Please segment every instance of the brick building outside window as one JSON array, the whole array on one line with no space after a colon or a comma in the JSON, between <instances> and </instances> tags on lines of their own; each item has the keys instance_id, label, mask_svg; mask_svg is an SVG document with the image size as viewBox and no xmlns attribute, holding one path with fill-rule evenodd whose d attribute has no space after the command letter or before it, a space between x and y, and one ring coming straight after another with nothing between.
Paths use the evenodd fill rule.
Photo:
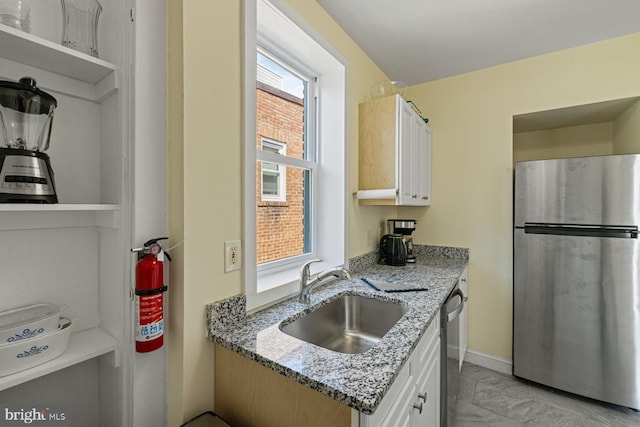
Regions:
<instances>
[{"instance_id":1,"label":"brick building outside window","mask_svg":"<svg viewBox=\"0 0 640 427\"><path fill-rule=\"evenodd\" d=\"M257 265L305 254L305 170L290 166L258 160L256 164L256 197ZM281 89L279 75L259 65L256 86L256 145L257 149L300 159L304 157L304 100Z\"/></svg>"}]
</instances>

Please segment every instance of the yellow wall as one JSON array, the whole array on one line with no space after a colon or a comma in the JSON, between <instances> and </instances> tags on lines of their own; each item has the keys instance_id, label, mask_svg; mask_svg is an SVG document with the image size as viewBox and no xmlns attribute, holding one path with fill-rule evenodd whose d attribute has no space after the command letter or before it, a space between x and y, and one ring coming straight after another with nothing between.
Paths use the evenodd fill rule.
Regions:
<instances>
[{"instance_id":1,"label":"yellow wall","mask_svg":"<svg viewBox=\"0 0 640 427\"><path fill-rule=\"evenodd\" d=\"M546 159L605 155L612 154L613 134L613 122L607 122L594 124L517 133L513 134L513 161L541 160Z\"/></svg>"},{"instance_id":2,"label":"yellow wall","mask_svg":"<svg viewBox=\"0 0 640 427\"><path fill-rule=\"evenodd\" d=\"M347 100L349 156L349 195L358 190L358 104L370 99L370 89L373 84L388 79L382 72L315 1L303 0L286 0L287 4L305 21L348 60L347 70L348 76L347 86L348 90ZM351 257L365 253L375 249L377 244L366 246L367 231L373 230L379 238L383 234L384 221L388 218L396 217L395 208L391 207L379 207L359 206L356 200L352 198L349 211L349 224L348 256Z\"/></svg>"},{"instance_id":3,"label":"yellow wall","mask_svg":"<svg viewBox=\"0 0 640 427\"><path fill-rule=\"evenodd\" d=\"M398 215L419 219L416 242L470 247L470 348L509 359L511 352L511 225L512 115L640 95L640 33L627 37L526 60L412 87L409 96L431 120L433 132L433 205L426 209L401 209L360 206L352 199L349 211L349 257L374 249L365 243L368 229L379 232L384 219ZM243 289L241 272L223 273L223 241L242 238L242 15L240 0L168 0L169 62L169 208L172 245L184 239L171 264L169 303L169 374L168 425L173 426L213 406L213 346L206 338L204 305L238 293ZM386 77L315 1L285 0L289 6L348 60L348 94L349 192L357 190L357 105L368 96L370 85Z\"/></svg>"},{"instance_id":4,"label":"yellow wall","mask_svg":"<svg viewBox=\"0 0 640 427\"><path fill-rule=\"evenodd\" d=\"M204 304L240 292L240 272L223 274L223 241L240 238L241 232L241 137L241 66L240 1L172 0L168 3L169 59L169 208L172 245L184 239L170 266L169 319L169 394L168 426L179 425L188 417L213 408L213 345L206 340Z\"/></svg>"},{"instance_id":5,"label":"yellow wall","mask_svg":"<svg viewBox=\"0 0 640 427\"><path fill-rule=\"evenodd\" d=\"M223 273L223 241L242 238L242 152L243 146L242 123L242 2L237 0L168 0L169 60L169 208L172 245L184 239L171 264L169 303L169 375L168 426L175 426L203 411L213 409L213 344L206 339L204 307L208 303L242 292L241 272ZM348 60L348 124L350 193L357 190L357 106L369 93L369 87L387 77L315 2L306 0L286 0L287 4ZM374 249L365 245L363 230L378 229L388 215L388 208L370 207L360 208L353 200L349 212L351 226L349 257Z\"/></svg>"},{"instance_id":6,"label":"yellow wall","mask_svg":"<svg viewBox=\"0 0 640 427\"><path fill-rule=\"evenodd\" d=\"M470 248L469 291L469 349L511 360L512 306L512 116L640 95L640 33L528 59L410 87L408 95L430 119L433 135L432 206L426 209L406 209L406 216L418 219L415 242L425 244L462 246Z\"/></svg>"},{"instance_id":7,"label":"yellow wall","mask_svg":"<svg viewBox=\"0 0 640 427\"><path fill-rule=\"evenodd\" d=\"M183 104L182 100L183 88L183 45L182 30L183 26L182 1L167 1L168 65L167 69L168 83L167 91L168 103L167 109L168 130L168 201L170 247L184 239L184 209L183 190L184 186L183 171ZM173 260L170 264L169 284L171 289L168 293L168 332L166 336L168 351L168 367L167 372L168 380L167 401L170 402L168 414L168 426L178 426L182 420L183 394L184 330L184 244L172 249Z\"/></svg>"},{"instance_id":8,"label":"yellow wall","mask_svg":"<svg viewBox=\"0 0 640 427\"><path fill-rule=\"evenodd\" d=\"M639 100L613 120L613 149L616 154L635 154L640 153L640 100Z\"/></svg>"}]
</instances>

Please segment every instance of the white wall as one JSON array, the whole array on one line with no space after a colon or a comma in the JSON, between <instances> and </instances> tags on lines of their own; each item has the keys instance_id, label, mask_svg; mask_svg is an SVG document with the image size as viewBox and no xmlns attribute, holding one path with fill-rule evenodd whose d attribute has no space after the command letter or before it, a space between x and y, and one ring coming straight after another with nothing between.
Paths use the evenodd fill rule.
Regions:
<instances>
[{"instance_id":1,"label":"white wall","mask_svg":"<svg viewBox=\"0 0 640 427\"><path fill-rule=\"evenodd\" d=\"M144 242L152 238L167 236L167 193L166 80L166 52L165 48L166 26L165 3L152 0L136 0L134 71L134 113L135 117L133 163L133 216L132 247L141 247ZM166 407L160 402L166 402L167 374L167 336L163 348L149 353L137 353L133 354L132 387L132 427L153 427L166 425ZM168 280L168 270L165 266L165 284L171 285ZM165 311L165 329L171 312ZM165 248L177 241L161 242ZM168 298L165 293L165 310ZM132 282L136 279L132 270Z\"/></svg>"}]
</instances>

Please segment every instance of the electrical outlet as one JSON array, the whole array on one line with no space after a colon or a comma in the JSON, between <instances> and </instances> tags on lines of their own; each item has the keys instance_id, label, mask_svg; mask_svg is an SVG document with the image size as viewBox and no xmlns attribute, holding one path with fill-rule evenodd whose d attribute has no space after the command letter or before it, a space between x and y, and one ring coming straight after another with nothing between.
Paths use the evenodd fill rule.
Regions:
<instances>
[{"instance_id":1,"label":"electrical outlet","mask_svg":"<svg viewBox=\"0 0 640 427\"><path fill-rule=\"evenodd\" d=\"M241 240L235 240L233 241L224 241L224 248L225 252L224 254L225 268L225 272L229 272L241 269Z\"/></svg>"}]
</instances>

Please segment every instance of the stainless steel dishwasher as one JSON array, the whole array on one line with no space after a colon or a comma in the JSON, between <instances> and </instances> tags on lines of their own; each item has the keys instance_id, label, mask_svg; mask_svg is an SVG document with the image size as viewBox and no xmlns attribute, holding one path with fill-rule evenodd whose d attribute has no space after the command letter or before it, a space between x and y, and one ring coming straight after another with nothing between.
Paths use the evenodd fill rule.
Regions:
<instances>
[{"instance_id":1,"label":"stainless steel dishwasher","mask_svg":"<svg viewBox=\"0 0 640 427\"><path fill-rule=\"evenodd\" d=\"M459 287L460 283L458 282L447 298L441 310L441 365L440 410L441 427L454 426L455 411L459 386L460 371L459 356L460 334L460 315L464 309L465 303L465 297L462 291Z\"/></svg>"}]
</instances>

